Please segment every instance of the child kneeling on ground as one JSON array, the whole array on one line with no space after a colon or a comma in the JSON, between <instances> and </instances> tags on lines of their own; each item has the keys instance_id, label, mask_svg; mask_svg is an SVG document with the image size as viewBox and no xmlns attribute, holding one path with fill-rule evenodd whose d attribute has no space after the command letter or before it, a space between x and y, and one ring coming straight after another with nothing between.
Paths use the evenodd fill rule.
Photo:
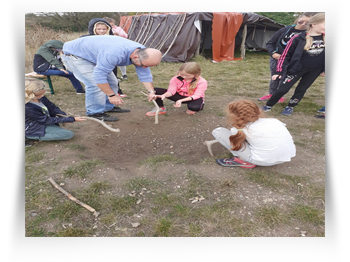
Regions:
<instances>
[{"instance_id":1,"label":"child kneeling on ground","mask_svg":"<svg viewBox=\"0 0 350 262\"><path fill-rule=\"evenodd\" d=\"M230 102L228 109L228 117L232 126L231 130L221 127L214 129L212 133L216 140L229 150L233 154L234 158L224 159L217 159L216 162L222 166L239 166L247 168L252 168L256 166L270 166L290 161L296 155L296 149L291 135L285 126L285 124L274 118L262 118L262 111L253 101L245 100Z\"/></svg>"},{"instance_id":2,"label":"child kneeling on ground","mask_svg":"<svg viewBox=\"0 0 350 262\"><path fill-rule=\"evenodd\" d=\"M197 63L193 62L189 62L183 64L179 69L178 74L171 79L168 89L160 88L154 88L156 95L156 102L160 109L158 114L165 114L166 112L163 101L166 98L176 102L173 107L181 107L182 103L186 103L188 108L186 113L192 115L199 111L203 110L204 104L204 93L207 88L207 81L201 77L201 68ZM156 112L157 108L154 109L146 113L147 116L154 116Z\"/></svg>"},{"instance_id":3,"label":"child kneeling on ground","mask_svg":"<svg viewBox=\"0 0 350 262\"><path fill-rule=\"evenodd\" d=\"M25 135L26 139L41 140L41 141L64 140L68 140L74 136L74 132L59 127L58 123L68 123L84 121L87 119L83 117L61 117L56 114L67 115L62 110L53 103L44 95L46 84L40 80L32 78L25 78Z\"/></svg>"}]
</instances>

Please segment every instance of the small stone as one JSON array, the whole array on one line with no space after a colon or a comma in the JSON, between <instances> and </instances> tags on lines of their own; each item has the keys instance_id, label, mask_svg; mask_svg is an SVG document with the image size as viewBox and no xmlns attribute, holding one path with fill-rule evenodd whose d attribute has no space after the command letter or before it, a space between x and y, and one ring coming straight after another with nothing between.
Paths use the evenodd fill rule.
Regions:
<instances>
[{"instance_id":1,"label":"small stone","mask_svg":"<svg viewBox=\"0 0 350 262\"><path fill-rule=\"evenodd\" d=\"M60 186L64 186L64 183L60 183Z\"/></svg>"},{"instance_id":2,"label":"small stone","mask_svg":"<svg viewBox=\"0 0 350 262\"><path fill-rule=\"evenodd\" d=\"M131 224L133 228L137 228L140 224L141 223L131 223Z\"/></svg>"},{"instance_id":3,"label":"small stone","mask_svg":"<svg viewBox=\"0 0 350 262\"><path fill-rule=\"evenodd\" d=\"M141 203L142 200L140 198L136 203L137 205Z\"/></svg>"}]
</instances>

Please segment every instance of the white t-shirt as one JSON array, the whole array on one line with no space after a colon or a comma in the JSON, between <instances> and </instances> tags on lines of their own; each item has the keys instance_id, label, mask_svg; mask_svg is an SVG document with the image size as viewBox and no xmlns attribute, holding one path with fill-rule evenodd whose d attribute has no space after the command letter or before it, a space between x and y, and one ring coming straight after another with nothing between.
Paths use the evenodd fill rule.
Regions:
<instances>
[{"instance_id":1,"label":"white t-shirt","mask_svg":"<svg viewBox=\"0 0 350 262\"><path fill-rule=\"evenodd\" d=\"M272 163L278 161L290 161L292 157L294 157L296 153L296 149L294 144L293 139L289 132L285 126L285 124L278 120L273 118L261 118L256 121L247 125L246 127L242 129L246 136L247 141L250 145L252 159L259 161L263 161L268 163ZM236 133L235 127L232 132Z\"/></svg>"}]
</instances>

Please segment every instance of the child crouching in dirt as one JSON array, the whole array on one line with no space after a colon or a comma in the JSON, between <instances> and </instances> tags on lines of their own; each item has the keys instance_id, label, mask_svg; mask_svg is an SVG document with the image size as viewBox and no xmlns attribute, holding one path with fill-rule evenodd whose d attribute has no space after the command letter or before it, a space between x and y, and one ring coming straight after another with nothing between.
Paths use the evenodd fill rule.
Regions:
<instances>
[{"instance_id":1,"label":"child crouching in dirt","mask_svg":"<svg viewBox=\"0 0 350 262\"><path fill-rule=\"evenodd\" d=\"M285 124L274 118L262 118L262 112L254 102L247 100L240 100L242 101L231 102L228 107L228 115L231 127L232 126L231 130L221 127L214 129L212 133L216 140L229 150L233 154L234 158L224 159L217 159L216 162L222 166L239 166L247 168L252 168L256 166L270 166L290 161L296 155L296 149L291 135L285 126Z\"/></svg>"},{"instance_id":2,"label":"child crouching in dirt","mask_svg":"<svg viewBox=\"0 0 350 262\"><path fill-rule=\"evenodd\" d=\"M57 106L44 96L46 84L40 80L32 78L25 78L25 135L26 139L41 140L41 141L62 140L66 140L71 138L75 135L72 131L61 128L58 124L61 123L68 123L84 121L87 119L83 117L60 117L56 114L66 115L66 113L60 110Z\"/></svg>"},{"instance_id":3,"label":"child crouching in dirt","mask_svg":"<svg viewBox=\"0 0 350 262\"><path fill-rule=\"evenodd\" d=\"M204 105L204 101L205 91L207 88L207 81L201 77L201 68L197 63L193 62L183 63L179 69L178 74L171 79L168 89L158 88L154 88L156 95L156 102L160 109L158 114L165 114L166 112L163 101L166 98L176 102L174 107L181 107L182 103L186 103L188 108L186 113L192 115L199 111L203 110ZM146 113L147 116L154 116L156 112L157 108L154 109Z\"/></svg>"}]
</instances>

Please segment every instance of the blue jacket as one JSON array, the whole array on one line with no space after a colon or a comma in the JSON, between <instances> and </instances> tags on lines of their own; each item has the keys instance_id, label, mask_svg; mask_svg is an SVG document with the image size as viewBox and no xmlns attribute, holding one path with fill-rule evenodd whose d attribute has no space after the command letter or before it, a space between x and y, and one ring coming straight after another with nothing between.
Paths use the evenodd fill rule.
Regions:
<instances>
[{"instance_id":1,"label":"blue jacket","mask_svg":"<svg viewBox=\"0 0 350 262\"><path fill-rule=\"evenodd\" d=\"M116 66L124 66L131 65L130 55L137 49L141 48L145 48L145 46L131 40L116 36L108 35L92 35L88 37L83 37L70 41L64 43L63 50L64 54L69 55L74 55L84 59L96 65L93 70L92 77L96 84L101 84L108 83L108 75L113 71ZM153 82L153 77L150 68L146 68L135 66L136 72L141 83L142 82Z\"/></svg>"},{"instance_id":2,"label":"blue jacket","mask_svg":"<svg viewBox=\"0 0 350 262\"><path fill-rule=\"evenodd\" d=\"M25 103L25 136L30 137L41 137L45 135L45 131L46 125L51 125L61 123L71 123L75 121L74 117L66 117L68 118L60 117L56 117L57 113L58 114L66 115L66 113L64 112L47 98L45 96L38 100L43 103L48 109L48 115L43 112L41 107L32 103Z\"/></svg>"}]
</instances>

